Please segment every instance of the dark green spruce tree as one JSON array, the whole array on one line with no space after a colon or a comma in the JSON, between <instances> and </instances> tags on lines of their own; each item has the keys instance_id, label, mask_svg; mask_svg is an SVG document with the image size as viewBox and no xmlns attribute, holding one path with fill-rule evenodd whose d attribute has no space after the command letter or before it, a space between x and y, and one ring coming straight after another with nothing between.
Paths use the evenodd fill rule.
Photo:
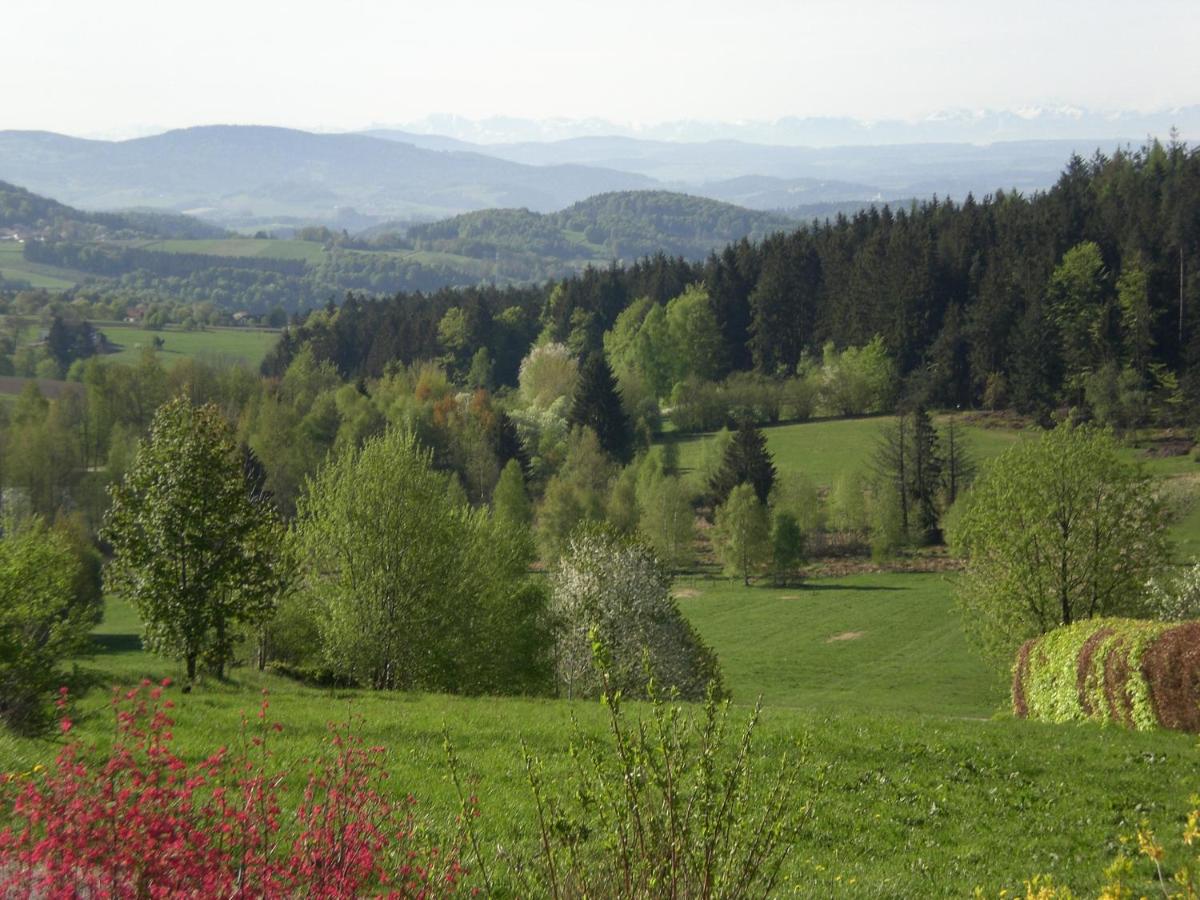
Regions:
<instances>
[{"instance_id":1,"label":"dark green spruce tree","mask_svg":"<svg viewBox=\"0 0 1200 900\"><path fill-rule=\"evenodd\" d=\"M944 461L938 432L927 409L919 405L912 413L912 441L909 489L922 542L928 544L937 543L940 539L938 496L943 477Z\"/></svg>"},{"instance_id":2,"label":"dark green spruce tree","mask_svg":"<svg viewBox=\"0 0 1200 900\"><path fill-rule=\"evenodd\" d=\"M775 480L776 472L772 456L766 445L766 439L761 430L748 421L743 421L727 448L720 468L711 480L709 485L714 507L723 504L734 488L743 483L751 485L761 503L766 504Z\"/></svg>"},{"instance_id":3,"label":"dark green spruce tree","mask_svg":"<svg viewBox=\"0 0 1200 900\"><path fill-rule=\"evenodd\" d=\"M602 449L617 461L627 463L632 455L632 429L623 408L615 377L603 353L595 352L588 356L581 367L580 376L569 417L569 423L573 426L587 426L595 432Z\"/></svg>"}]
</instances>

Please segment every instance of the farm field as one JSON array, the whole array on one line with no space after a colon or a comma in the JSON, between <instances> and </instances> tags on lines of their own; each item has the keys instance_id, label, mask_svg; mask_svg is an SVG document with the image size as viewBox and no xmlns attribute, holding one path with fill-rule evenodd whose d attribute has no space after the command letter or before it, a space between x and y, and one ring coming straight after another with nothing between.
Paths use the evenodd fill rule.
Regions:
<instances>
[{"instance_id":1,"label":"farm field","mask_svg":"<svg viewBox=\"0 0 1200 900\"><path fill-rule=\"evenodd\" d=\"M319 263L325 255L322 245L313 241L256 239L246 238L157 240L130 241L128 245L157 252L198 254L231 257L244 257L299 260L311 263Z\"/></svg>"},{"instance_id":2,"label":"farm field","mask_svg":"<svg viewBox=\"0 0 1200 900\"><path fill-rule=\"evenodd\" d=\"M1177 830L1188 794L1200 788L1200 758L1189 735L1138 734L1091 725L1049 726L1017 721L1004 713L1004 690L966 653L943 580L930 576L893 575L819 581L788 591L736 588L715 582L680 604L719 654L741 718L759 692L765 703L759 748L772 758L785 751L799 754L797 807L811 803L811 816L793 846L784 877L788 893L799 896L897 897L969 895L977 885L1013 891L1032 873L1050 873L1082 892L1094 891L1122 836L1146 816L1164 832ZM239 669L228 683L207 682L187 696L174 689L176 747L192 760L237 737L241 715L256 710L263 687L270 691L271 714L286 730L271 739L277 765L300 773L330 720L359 715L365 740L386 746L393 791L417 795L422 813L443 822L457 803L445 775L442 729L447 728L465 767L478 775L483 843L532 852L531 804L518 745L521 738L544 761L550 785L567 773L571 714L588 735L603 735L604 713L597 703L334 691L305 687L276 676ZM78 681L92 685L77 707L77 727L87 739L104 742L110 732L106 686L180 675L179 665L142 652L131 607L114 600L97 632L100 652L79 664ZM25 770L52 759L57 742L0 736L0 770ZM827 643L832 629L863 631L859 639ZM294 799L303 776L287 782ZM698 590L698 581L683 581L680 588Z\"/></svg>"},{"instance_id":3,"label":"farm field","mask_svg":"<svg viewBox=\"0 0 1200 900\"><path fill-rule=\"evenodd\" d=\"M26 281L34 288L53 290L66 290L90 278L96 277L81 272L30 262L24 259L22 245L16 242L6 241L0 243L0 274L11 280Z\"/></svg>"},{"instance_id":4,"label":"farm field","mask_svg":"<svg viewBox=\"0 0 1200 900\"><path fill-rule=\"evenodd\" d=\"M256 368L279 336L277 332L257 329L219 328L197 331L184 331L168 329L155 331L117 324L104 324L99 326L111 342L122 347L118 353L107 355L104 359L136 364L144 347L151 347L156 336L164 339L163 347L158 351L163 364L169 368L177 361L187 358L207 358L229 363L243 363Z\"/></svg>"}]
</instances>

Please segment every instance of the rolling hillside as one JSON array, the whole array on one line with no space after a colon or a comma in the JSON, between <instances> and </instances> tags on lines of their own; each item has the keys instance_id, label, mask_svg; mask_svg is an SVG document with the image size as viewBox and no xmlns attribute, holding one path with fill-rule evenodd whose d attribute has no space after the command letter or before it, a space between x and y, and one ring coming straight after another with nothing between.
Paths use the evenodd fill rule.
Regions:
<instances>
[{"instance_id":1,"label":"rolling hillside","mask_svg":"<svg viewBox=\"0 0 1200 900\"><path fill-rule=\"evenodd\" d=\"M593 259L600 262L615 258L633 259L658 252L699 260L715 249L745 237L758 239L772 232L794 228L796 224L783 216L751 210L709 199L664 191L606 193L584 200L554 214L540 214L524 210L494 210L477 212L409 229L407 236L415 247L475 257L494 258L501 254L525 254L559 260Z\"/></svg>"},{"instance_id":2,"label":"rolling hillside","mask_svg":"<svg viewBox=\"0 0 1200 900\"><path fill-rule=\"evenodd\" d=\"M75 208L0 180L0 232L10 232L23 238L34 237L45 239L107 239L140 238L185 239L219 238L227 233L222 229L188 216L144 210L134 210L118 212L89 212Z\"/></svg>"}]
</instances>

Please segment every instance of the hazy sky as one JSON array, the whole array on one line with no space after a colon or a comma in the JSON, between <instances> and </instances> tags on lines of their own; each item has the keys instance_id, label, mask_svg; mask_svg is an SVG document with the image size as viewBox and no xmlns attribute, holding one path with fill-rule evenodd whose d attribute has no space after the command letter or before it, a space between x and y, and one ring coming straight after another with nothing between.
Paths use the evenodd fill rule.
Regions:
<instances>
[{"instance_id":1,"label":"hazy sky","mask_svg":"<svg viewBox=\"0 0 1200 900\"><path fill-rule=\"evenodd\" d=\"M1149 110L1200 102L1200 0L977 1L969 0L610 0L584 3L567 0L337 0L318 3L265 0L13 0L4 12L5 49L0 65L0 126L93 135L124 135L192 124L258 123L346 129L416 120L429 114L599 117L630 124L686 118L733 121L811 115L912 119L950 108L1014 108L1066 104L1105 110Z\"/></svg>"}]
</instances>

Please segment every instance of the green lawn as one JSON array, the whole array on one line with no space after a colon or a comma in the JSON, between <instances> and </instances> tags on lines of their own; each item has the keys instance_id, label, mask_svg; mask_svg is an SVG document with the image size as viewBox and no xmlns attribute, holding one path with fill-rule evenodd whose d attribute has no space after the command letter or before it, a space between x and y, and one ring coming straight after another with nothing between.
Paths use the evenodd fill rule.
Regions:
<instances>
[{"instance_id":1,"label":"green lawn","mask_svg":"<svg viewBox=\"0 0 1200 900\"><path fill-rule=\"evenodd\" d=\"M1003 707L1003 688L967 654L943 581L933 576L891 575L815 581L795 590L747 589L721 582L682 581L679 589L700 592L680 603L721 657L726 676L740 705L761 693L766 704L759 745L767 758L801 746L799 804L812 803L812 818L795 844L786 870L787 892L799 896L901 897L969 895L976 885L1013 890L1031 873L1049 872L1083 892L1094 892L1120 838L1146 816L1165 832L1178 831L1188 794L1200 788L1200 757L1189 735L1137 734L1090 725L1046 726L994 715ZM361 714L364 738L387 747L392 790L418 796L423 813L440 821L455 808L446 777L440 732L445 724L466 767L478 775L483 844L532 851L531 806L518 747L521 738L546 762L548 783L562 788L571 763L566 751L572 713L588 734L603 734L603 712L595 703L319 690L240 668L227 684L205 683L186 696L174 689L176 746L192 759L236 738L242 713L254 713L263 687L270 689L271 713L286 729L272 741L276 764L295 773L287 785L295 798L304 766L332 719ZM93 684L77 708L78 731L102 743L110 732L106 685L181 674L178 665L142 652L131 608L114 601L97 633L99 653L79 665L78 680ZM25 770L53 758L54 740L17 740L0 734L0 770ZM826 641L848 631L863 632L854 640Z\"/></svg>"},{"instance_id":2,"label":"green lawn","mask_svg":"<svg viewBox=\"0 0 1200 900\"><path fill-rule=\"evenodd\" d=\"M835 579L815 579L795 588L745 587L738 580L681 578L678 589L682 608L718 654L735 697L749 703L758 694L772 707L875 710L903 714L988 717L1005 705L1005 687L968 648L950 597L948 575L886 573Z\"/></svg>"},{"instance_id":3,"label":"green lawn","mask_svg":"<svg viewBox=\"0 0 1200 900\"><path fill-rule=\"evenodd\" d=\"M154 338L161 337L165 343L159 353L164 365L170 368L176 361L186 358L205 358L230 363L242 362L256 368L278 338L278 332L245 328L213 328L201 331L184 331L169 329L155 331L129 326L105 324L100 327L110 341L122 348L119 353L109 355L104 359L136 364L144 347L153 346Z\"/></svg>"}]
</instances>

